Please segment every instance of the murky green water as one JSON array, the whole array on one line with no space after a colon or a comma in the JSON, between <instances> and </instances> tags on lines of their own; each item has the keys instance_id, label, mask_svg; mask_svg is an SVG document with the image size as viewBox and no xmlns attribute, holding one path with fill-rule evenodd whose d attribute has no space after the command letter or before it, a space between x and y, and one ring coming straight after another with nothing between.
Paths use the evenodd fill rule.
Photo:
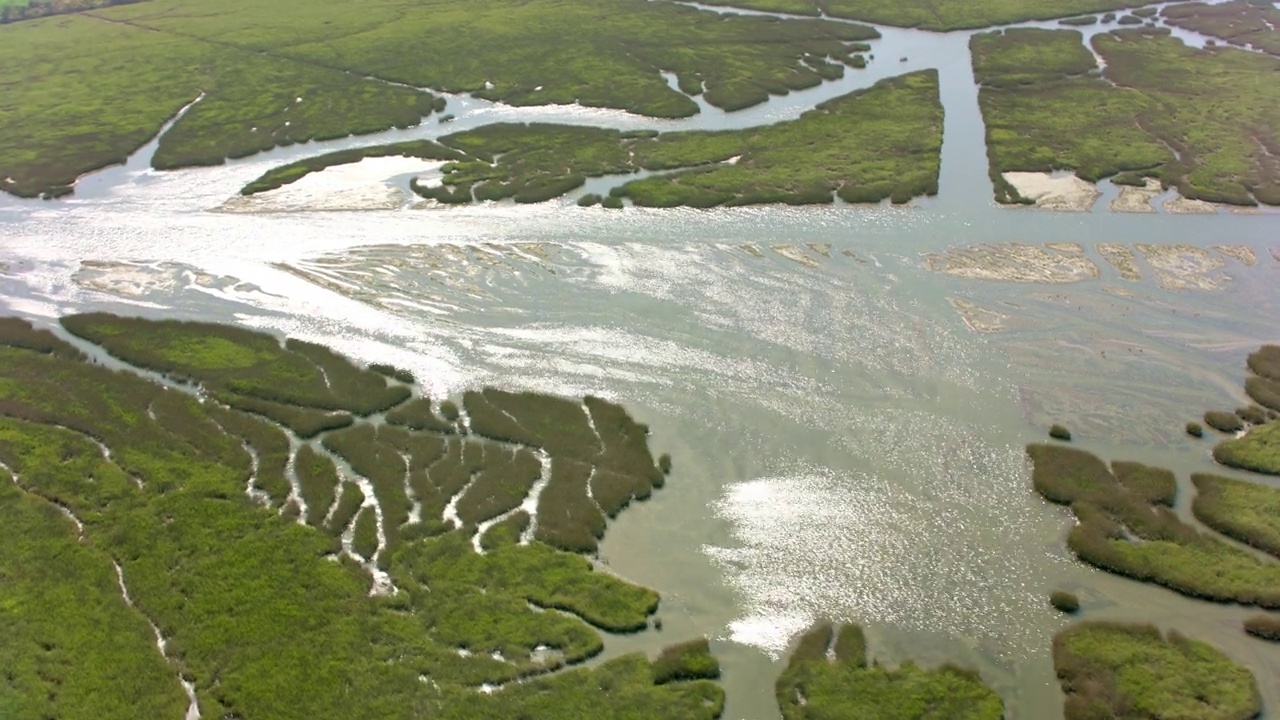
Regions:
<instances>
[{"instance_id":1,"label":"murky green water","mask_svg":"<svg viewBox=\"0 0 1280 720\"><path fill-rule=\"evenodd\" d=\"M1071 215L993 207L964 34L887 33L880 56L913 58L887 74L940 66L947 115L940 197L910 207L603 211L564 204L244 216L205 212L269 166L304 150L291 149L213 169L156 175L133 166L105 173L68 204L0 202L0 306L40 319L89 308L242 322L332 344L346 354L411 367L439 396L481 383L617 398L653 427L655 451L672 453L676 470L666 489L624 513L608 532L600 558L613 571L663 592L663 632L607 639L606 657L707 633L724 663L729 719L775 719L772 685L790 637L816 618L864 622L873 655L882 660L972 664L1004 696L1010 719L1060 718L1061 700L1049 657L1050 639L1066 622L1047 605L1048 590L1064 587L1081 595L1087 616L1147 620L1214 643L1255 672L1272 718L1280 704L1280 647L1247 638L1237 627L1246 610L1200 602L1088 569L1063 548L1070 515L1033 495L1021 448L1056 421L1072 426L1080 444L1105 456L1171 465L1181 474L1180 510L1187 515L1190 471L1209 467L1208 444L1183 438L1182 425L1208 408L1239 406L1244 356L1261 342L1280 340L1280 264L1269 252L1278 228L1275 216ZM928 271L922 256L956 246L1010 242L1080 242L1100 269L1099 278L1061 285L972 281ZM1254 266L1226 259L1220 291L1170 291L1158 286L1154 269L1139 259L1140 281L1124 281L1092 249L1098 243L1247 244L1259 258ZM516 110L463 104L453 128L510 116L636 126L624 115L582 110ZM965 300L999 315L1003 330L983 334L967 327L951 300ZM847 89L828 86L757 111L756 123L770 120ZM752 124L723 114L694 124ZM437 134L434 126L385 138Z\"/></svg>"}]
</instances>

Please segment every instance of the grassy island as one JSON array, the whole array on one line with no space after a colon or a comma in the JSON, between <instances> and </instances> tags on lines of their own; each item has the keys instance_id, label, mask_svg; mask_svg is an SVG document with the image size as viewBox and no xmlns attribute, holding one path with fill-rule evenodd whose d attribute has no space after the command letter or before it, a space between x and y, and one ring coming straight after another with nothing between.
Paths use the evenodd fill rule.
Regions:
<instances>
[{"instance_id":1,"label":"grassy island","mask_svg":"<svg viewBox=\"0 0 1280 720\"><path fill-rule=\"evenodd\" d=\"M1065 716L1067 720L1122 717L1137 720L1251 720L1261 711L1261 701L1255 680L1248 670L1238 665L1213 646L1170 632L1165 636L1153 626L1088 621L1068 628L1055 636L1053 654L1056 671L1066 695Z\"/></svg>"},{"instance_id":2,"label":"grassy island","mask_svg":"<svg viewBox=\"0 0 1280 720\"><path fill-rule=\"evenodd\" d=\"M1004 713L1001 698L982 682L975 671L948 665L934 670L927 670L910 663L891 669L868 661L865 639L861 627L846 624L838 629L829 624L821 624L806 631L775 686L783 720L798 720L828 718L876 718L880 720L918 720L922 718L946 718L950 720L999 720Z\"/></svg>"},{"instance_id":3,"label":"grassy island","mask_svg":"<svg viewBox=\"0 0 1280 720\"><path fill-rule=\"evenodd\" d=\"M1078 522L1069 532L1067 545L1082 560L1101 569L1168 588L1191 597L1280 609L1280 564L1268 562L1217 537L1199 531L1183 521L1171 510L1176 486L1171 472L1134 463L1114 463L1111 468L1090 452L1058 444L1034 444L1026 447L1033 464L1033 487L1048 501L1070 506ZM1208 504L1221 506L1221 502L1212 500Z\"/></svg>"},{"instance_id":4,"label":"grassy island","mask_svg":"<svg viewBox=\"0 0 1280 720\"><path fill-rule=\"evenodd\" d=\"M64 318L63 327L126 362L184 384L177 390L141 372L109 370L55 335L14 319L0 322L0 532L7 551L0 558L0 627L7 681L0 684L0 713L18 717L101 718L178 717L189 703L179 678L189 681L202 717L343 718L625 718L640 707L660 718L711 720L719 715L724 700L706 644L680 645L655 659L632 653L588 669L570 667L601 652L601 632L644 632L659 603L657 593L594 570L589 559L527 537L531 518L511 509L510 493L541 473L535 453L580 464L615 497L640 497L638 473L653 491L663 478L647 448L647 430L619 407L601 400L571 401L541 395L492 395L531 437L485 436L478 422L468 434L372 423L363 418L406 405L411 387L314 345L225 326L153 321L94 314ZM353 424L306 441L264 412L236 410L220 398L230 392L300 409L347 412ZM558 430L570 407L591 420L599 434ZM540 517L556 510L542 501L534 513ZM355 481L373 487L368 498ZM165 640L162 653L151 628Z\"/></svg>"},{"instance_id":5,"label":"grassy island","mask_svg":"<svg viewBox=\"0 0 1280 720\"><path fill-rule=\"evenodd\" d=\"M469 94L517 105L568 103L618 108L657 117L684 117L698 112L693 94L722 109L740 109L841 74L853 61L854 45L878 35L871 27L823 21L721 16L671 3L617 0L606 7L584 0L450 0L429 5L403 0L357 6L335 0L190 5L179 0L152 0L0 26L0 63L8 73L0 150L0 190L25 196L66 194L81 173L123 161L185 106L199 99L161 139L153 163L159 169L214 164L278 146L417 125L427 114L444 110L443 100L424 89ZM670 88L659 71L677 74L680 90Z\"/></svg>"},{"instance_id":6,"label":"grassy island","mask_svg":"<svg viewBox=\"0 0 1280 720\"><path fill-rule=\"evenodd\" d=\"M428 186L414 181L412 188L421 196L449 204L510 198L517 202L539 202L559 197L583 185L586 178L648 170L665 173L619 184L608 198L584 195L578 204L587 206L627 197L636 205L704 207L769 203L808 204L833 202L837 197L848 202L908 201L916 196L936 194L940 159L942 116L935 70L895 77L822 104L793 121L746 130L653 133L546 124L496 124L442 137L439 146L429 143L404 151L403 144L325 155L274 169L241 190L247 195L291 182L314 170L375 155L400 154L439 158L449 151L463 157L444 166L442 183Z\"/></svg>"},{"instance_id":7,"label":"grassy island","mask_svg":"<svg viewBox=\"0 0 1280 720\"><path fill-rule=\"evenodd\" d=\"M993 179L1000 202L1024 202L1002 176L1003 172L1070 170L1089 182L1113 176L1120 182L1141 184L1143 177L1158 178L1165 187L1175 186L1183 197L1242 205L1280 204L1280 179L1265 149L1280 146L1274 119L1263 108L1280 103L1280 86L1271 81L1280 69L1280 59L1233 48L1192 49L1162 30L1145 28L1120 30L1093 37L1093 48L1107 63L1101 70L1076 30L1017 29L977 35L971 41Z\"/></svg>"}]
</instances>

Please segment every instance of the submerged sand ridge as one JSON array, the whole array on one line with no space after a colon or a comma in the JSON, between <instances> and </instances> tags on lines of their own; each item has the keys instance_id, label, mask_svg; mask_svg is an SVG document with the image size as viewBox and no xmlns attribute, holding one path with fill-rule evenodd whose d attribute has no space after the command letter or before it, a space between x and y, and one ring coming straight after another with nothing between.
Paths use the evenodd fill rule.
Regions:
<instances>
[{"instance_id":1,"label":"submerged sand ridge","mask_svg":"<svg viewBox=\"0 0 1280 720\"><path fill-rule=\"evenodd\" d=\"M1049 243L1042 246L1023 243L1006 243L971 246L967 248L953 248L941 254L931 253L925 257L925 265L932 271L962 278L1021 282L1071 283L1099 277L1099 269L1093 261L1085 257L1083 247L1077 244Z\"/></svg>"}]
</instances>

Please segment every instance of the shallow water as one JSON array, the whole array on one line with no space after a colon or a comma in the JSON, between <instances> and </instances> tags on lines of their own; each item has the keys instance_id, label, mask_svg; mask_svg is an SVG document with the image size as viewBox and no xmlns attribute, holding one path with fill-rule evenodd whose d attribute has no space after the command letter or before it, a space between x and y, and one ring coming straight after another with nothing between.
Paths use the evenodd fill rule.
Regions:
<instances>
[{"instance_id":1,"label":"shallow water","mask_svg":"<svg viewBox=\"0 0 1280 720\"><path fill-rule=\"evenodd\" d=\"M794 116L816 102L901 72L938 66L946 115L940 196L905 207L749 208L715 211L578 209L570 201L441 209L242 215L207 212L269 167L322 148L287 148L215 168L156 174L142 160L93 176L76 198L58 203L0 201L0 305L37 319L87 309L234 321L332 344L343 353L411 368L438 396L483 383L616 398L652 427L655 452L671 452L676 468L668 487L620 516L602 545L601 560L624 577L662 591L663 632L606 639L606 657L708 633L724 662L729 718L774 719L771 684L792 634L817 617L866 623L873 654L886 661L974 664L1005 698L1010 719L1060 718L1062 704L1049 657L1050 637L1066 623L1044 600L1058 586L1080 594L1088 616L1151 620L1216 644L1255 671L1269 709L1280 707L1280 651L1238 631L1245 609L1202 603L1092 570L1072 560L1062 544L1070 516L1033 496L1021 448L1054 421L1072 426L1081 444L1111 458L1149 460L1179 469L1184 513L1190 497L1188 471L1208 467L1207 445L1181 437L1182 425L1208 408L1240 406L1244 355L1263 341L1277 341L1280 264L1271 253L1278 221L1271 215L1063 214L994 206L967 49L968 35L886 29L869 69L739 114L709 112L688 121L663 122L586 108L512 108L453 98L455 122L325 144L325 149L439 134L502 119L565 121L621 127L742 127ZM964 244L1080 242L1100 277L1062 285L977 281L930 272L922 256ZM1138 255L1138 281L1125 281L1092 247L1099 243L1246 244L1259 258L1252 267L1231 259L1205 276L1222 285L1215 291L1162 289L1154 266ZM965 300L994 313L1003 329L983 334L968 328L948 299Z\"/></svg>"}]
</instances>

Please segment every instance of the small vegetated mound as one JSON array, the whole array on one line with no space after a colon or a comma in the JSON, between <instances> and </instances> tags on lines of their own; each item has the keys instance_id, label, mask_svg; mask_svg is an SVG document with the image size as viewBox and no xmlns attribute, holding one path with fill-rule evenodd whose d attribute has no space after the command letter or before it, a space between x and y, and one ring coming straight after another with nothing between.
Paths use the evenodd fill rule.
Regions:
<instances>
[{"instance_id":1,"label":"small vegetated mound","mask_svg":"<svg viewBox=\"0 0 1280 720\"><path fill-rule=\"evenodd\" d=\"M1280 642L1280 616L1269 614L1257 614L1245 619L1243 626L1248 634L1270 641Z\"/></svg>"},{"instance_id":2,"label":"small vegetated mound","mask_svg":"<svg viewBox=\"0 0 1280 720\"><path fill-rule=\"evenodd\" d=\"M1054 638L1054 665L1066 696L1065 713L1067 720L1087 720L1116 717L1156 720L1175 717L1202 720L1247 720L1258 715L1262 706L1255 680L1248 670L1232 662L1225 654L1208 644L1186 638L1173 631L1164 636L1153 626L1088 621L1065 629Z\"/></svg>"},{"instance_id":3,"label":"small vegetated mound","mask_svg":"<svg viewBox=\"0 0 1280 720\"><path fill-rule=\"evenodd\" d=\"M1032 444L1026 449L1033 464L1033 486L1046 500L1070 506L1079 521L1068 534L1068 547L1083 561L1110 572L1167 587L1182 594L1217 601L1280 607L1280 565L1269 563L1214 536L1200 532L1180 520L1165 504L1172 502L1167 472L1127 462L1114 474L1097 456L1079 449L1051 444ZM1206 567L1217 568L1213 574L1204 573Z\"/></svg>"},{"instance_id":4,"label":"small vegetated mound","mask_svg":"<svg viewBox=\"0 0 1280 720\"><path fill-rule=\"evenodd\" d=\"M1053 424L1049 431L1049 435L1051 438L1063 441L1071 441L1072 437L1071 432L1063 426L1058 424Z\"/></svg>"},{"instance_id":5,"label":"small vegetated mound","mask_svg":"<svg viewBox=\"0 0 1280 720\"><path fill-rule=\"evenodd\" d=\"M1191 421L1186 424L1185 431L1187 435L1198 438L1202 438L1204 433L1203 426L1197 422Z\"/></svg>"},{"instance_id":6,"label":"small vegetated mound","mask_svg":"<svg viewBox=\"0 0 1280 720\"><path fill-rule=\"evenodd\" d=\"M1002 702L999 696L982 682L976 672L948 665L934 670L927 670L910 663L891 669L868 661L865 637L857 625L843 625L838 630L830 624L824 623L811 628L803 635L775 686L776 695L784 720L875 717L887 720L909 720L926 716L962 720L999 720L1003 714Z\"/></svg>"},{"instance_id":7,"label":"small vegetated mound","mask_svg":"<svg viewBox=\"0 0 1280 720\"><path fill-rule=\"evenodd\" d=\"M1050 593L1049 602L1053 607L1061 612L1068 614L1074 614L1079 611L1080 605L1077 596L1069 592L1057 590Z\"/></svg>"},{"instance_id":8,"label":"small vegetated mound","mask_svg":"<svg viewBox=\"0 0 1280 720\"><path fill-rule=\"evenodd\" d=\"M0 559L0 606L20 611L8 630L23 657L48 656L60 669L55 677L19 662L11 705L26 715L69 713L103 718L175 715L186 702L140 613L153 621L180 654L183 677L194 682L202 713L227 717L409 718L427 707L448 718L572 717L588 706L593 717L618 717L639 707L659 718L712 720L724 706L705 646L679 649L654 662L638 652L583 669L547 674L601 652L599 632L644 632L658 605L657 593L595 570L585 557L521 538L536 520L511 504L504 478L516 478L524 491L542 468L532 448L501 440L360 421L293 450L279 424L148 380L138 373L112 371L76 353L55 353L38 333L22 347L0 341L0 384L21 390L0 397L0 461L16 475L0 484L0 531L26 536ZM214 325L201 335L155 321L101 321L78 329L176 376L257 388L253 368L284 382L284 368L297 370L291 392L319 392L315 374L334 400L349 396L332 388L362 388L364 372L319 349ZM587 418L580 402L553 403L521 398L507 402L523 428L535 430L542 451L569 452L568 463L619 470L635 465L660 476L651 458L639 460L647 429L610 404L587 404L598 430L560 441L552 437L570 407ZM132 688L128 703L86 688L122 683ZM125 613L112 558L117 559L135 609ZM379 565L378 595L369 595L374 572L357 554ZM373 487L370 499L349 476L353 470ZM20 326L0 323L13 337L31 336ZM82 520L81 532L50 500ZM507 686L492 695L474 691L485 684ZM442 521L451 506L464 528ZM350 532L350 554L334 542ZM493 519L477 542L474 526ZM287 480L291 468L299 486L295 496ZM594 456L572 453L594 443ZM49 699L54 685L71 694Z\"/></svg>"},{"instance_id":9,"label":"small vegetated mound","mask_svg":"<svg viewBox=\"0 0 1280 720\"><path fill-rule=\"evenodd\" d=\"M653 662L654 683L663 684L674 681L704 679L717 679L720 675L720 666L715 657L711 654L708 640L704 637L664 648Z\"/></svg>"},{"instance_id":10,"label":"small vegetated mound","mask_svg":"<svg viewBox=\"0 0 1280 720\"><path fill-rule=\"evenodd\" d=\"M1203 417L1205 424L1214 429L1224 433L1235 433L1244 429L1244 423L1238 415L1232 412L1224 411L1207 411Z\"/></svg>"}]
</instances>

